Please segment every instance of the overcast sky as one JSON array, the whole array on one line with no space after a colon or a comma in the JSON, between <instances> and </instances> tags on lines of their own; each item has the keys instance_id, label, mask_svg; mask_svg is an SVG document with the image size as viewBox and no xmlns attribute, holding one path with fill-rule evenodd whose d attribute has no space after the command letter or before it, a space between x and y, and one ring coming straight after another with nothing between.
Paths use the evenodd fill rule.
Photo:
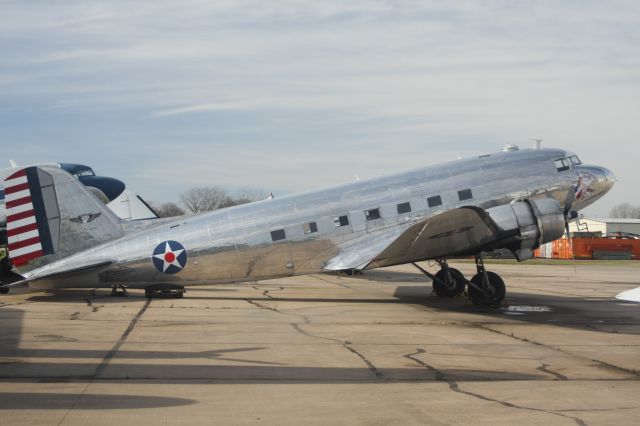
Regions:
<instances>
[{"instance_id":1,"label":"overcast sky","mask_svg":"<svg viewBox=\"0 0 640 426\"><path fill-rule=\"evenodd\" d=\"M229 188L257 186L276 193L288 193L391 173L449 160L496 151L508 142L531 147L531 138L544 138L543 145L575 150L584 161L610 167L620 180L610 194L587 212L596 215L606 214L611 206L626 201L640 206L640 1L331 1L130 1L0 1L0 144L5 165L10 157L22 164L53 161L90 164L99 174L118 177L148 200L177 201L179 193L195 185L214 184Z\"/></svg>"}]
</instances>

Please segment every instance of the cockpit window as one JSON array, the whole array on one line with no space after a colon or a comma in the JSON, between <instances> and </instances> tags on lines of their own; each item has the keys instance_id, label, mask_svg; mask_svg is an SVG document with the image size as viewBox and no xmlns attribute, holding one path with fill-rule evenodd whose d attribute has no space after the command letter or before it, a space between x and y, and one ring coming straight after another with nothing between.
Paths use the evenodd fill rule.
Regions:
<instances>
[{"instance_id":1,"label":"cockpit window","mask_svg":"<svg viewBox=\"0 0 640 426\"><path fill-rule=\"evenodd\" d=\"M95 176L95 173L90 169L84 169L86 170L82 170L77 173L76 174L77 177L91 176Z\"/></svg>"},{"instance_id":2,"label":"cockpit window","mask_svg":"<svg viewBox=\"0 0 640 426\"><path fill-rule=\"evenodd\" d=\"M573 165L578 165L582 164L582 163L578 157L574 155L574 156L569 157L569 159Z\"/></svg>"},{"instance_id":3,"label":"cockpit window","mask_svg":"<svg viewBox=\"0 0 640 426\"><path fill-rule=\"evenodd\" d=\"M555 160L555 164L558 172L567 171L565 170L570 170L570 164L571 164L568 158L562 158L564 159Z\"/></svg>"}]
</instances>

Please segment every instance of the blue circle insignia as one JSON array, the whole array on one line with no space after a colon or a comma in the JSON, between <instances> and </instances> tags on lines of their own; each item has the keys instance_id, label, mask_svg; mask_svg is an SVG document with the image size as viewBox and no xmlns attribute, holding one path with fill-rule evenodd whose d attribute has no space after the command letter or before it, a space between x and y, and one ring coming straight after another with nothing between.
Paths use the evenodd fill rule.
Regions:
<instances>
[{"instance_id":1,"label":"blue circle insignia","mask_svg":"<svg viewBox=\"0 0 640 426\"><path fill-rule=\"evenodd\" d=\"M161 272L168 274L174 274L179 272L186 266L187 258L187 253L185 248L181 244L176 241L168 240L157 245L153 252L151 259L156 269Z\"/></svg>"}]
</instances>

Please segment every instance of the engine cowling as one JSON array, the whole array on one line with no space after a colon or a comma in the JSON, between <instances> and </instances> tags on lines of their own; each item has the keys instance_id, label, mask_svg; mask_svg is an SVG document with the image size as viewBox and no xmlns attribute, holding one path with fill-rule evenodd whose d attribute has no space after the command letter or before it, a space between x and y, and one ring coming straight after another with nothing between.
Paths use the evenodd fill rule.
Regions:
<instances>
[{"instance_id":1,"label":"engine cowling","mask_svg":"<svg viewBox=\"0 0 640 426\"><path fill-rule=\"evenodd\" d=\"M564 233L565 218L563 210L556 199L540 199L532 200L526 199L509 204L488 209L486 211L506 237L500 240L502 246L494 248L508 248L513 252L519 262L533 257L533 251L542 244L561 238Z\"/></svg>"}]
</instances>

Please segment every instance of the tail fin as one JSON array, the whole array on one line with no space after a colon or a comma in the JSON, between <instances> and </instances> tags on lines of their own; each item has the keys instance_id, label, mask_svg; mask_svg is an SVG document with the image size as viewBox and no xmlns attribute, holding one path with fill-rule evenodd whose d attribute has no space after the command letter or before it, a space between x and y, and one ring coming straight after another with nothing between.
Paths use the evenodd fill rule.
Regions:
<instances>
[{"instance_id":1,"label":"tail fin","mask_svg":"<svg viewBox=\"0 0 640 426\"><path fill-rule=\"evenodd\" d=\"M85 187L75 178L61 169L51 166L40 166L22 169L5 179L5 197L7 213L7 232L9 255L13 265L23 270L28 270L48 264L123 235L123 231L118 218Z\"/></svg>"}]
</instances>

